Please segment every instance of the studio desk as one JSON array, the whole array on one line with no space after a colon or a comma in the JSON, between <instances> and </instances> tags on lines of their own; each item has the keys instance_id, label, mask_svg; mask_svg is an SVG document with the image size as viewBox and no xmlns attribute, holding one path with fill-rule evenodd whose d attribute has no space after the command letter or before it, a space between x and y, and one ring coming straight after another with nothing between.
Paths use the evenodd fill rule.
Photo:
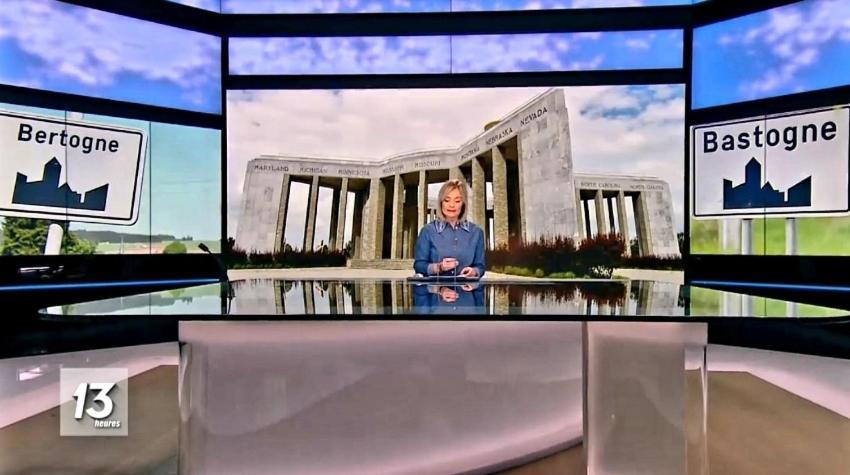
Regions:
<instances>
[{"instance_id":1,"label":"studio desk","mask_svg":"<svg viewBox=\"0 0 850 475\"><path fill-rule=\"evenodd\" d=\"M461 473L585 473L604 474L805 473L840 473L850 465L850 366L846 354L823 356L819 341L842 341L831 329L848 319L846 311L689 286L649 281L538 281L280 280L264 279L192 287L43 309L44 321L91 323L119 319L173 326L177 342L147 345L177 371L169 374L172 414L161 423L176 428L170 454L157 465L185 473L297 473L320 474ZM131 348L66 353L18 358L14 369L42 367L43 385L56 384L51 372L58 366L134 366L137 357L103 356L105 351L142 351ZM145 423L163 415L150 408L131 413L130 430L144 431ZM130 375L131 401L147 387L132 380L152 374L137 367ZM801 340L813 347L810 355L781 351L784 345L799 349ZM733 340L738 336L744 341L761 341L767 349L744 348ZM1 434L39 415L31 407L32 418L6 421ZM15 394L32 390L19 383Z\"/></svg>"}]
</instances>

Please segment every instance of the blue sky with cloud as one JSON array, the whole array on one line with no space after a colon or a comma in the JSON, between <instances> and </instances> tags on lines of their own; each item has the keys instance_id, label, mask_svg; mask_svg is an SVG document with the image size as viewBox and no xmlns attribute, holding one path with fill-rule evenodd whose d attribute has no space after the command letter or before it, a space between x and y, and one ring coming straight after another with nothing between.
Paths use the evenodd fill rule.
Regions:
<instances>
[{"instance_id":1,"label":"blue sky with cloud","mask_svg":"<svg viewBox=\"0 0 850 475\"><path fill-rule=\"evenodd\" d=\"M170 0L180 3L209 10L227 13L356 13L379 12L430 12L504 10L528 10L641 6L653 6L691 4L692 0Z\"/></svg>"},{"instance_id":2,"label":"blue sky with cloud","mask_svg":"<svg viewBox=\"0 0 850 475\"><path fill-rule=\"evenodd\" d=\"M50 0L4 0L0 12L0 83L98 97L213 113L220 113L220 40L216 37Z\"/></svg>"},{"instance_id":3,"label":"blue sky with cloud","mask_svg":"<svg viewBox=\"0 0 850 475\"><path fill-rule=\"evenodd\" d=\"M252 38L231 38L230 43L230 71L234 74L357 74L544 71L595 70L682 67L682 30L644 31L592 33L546 33L536 34L398 37Z\"/></svg>"},{"instance_id":4,"label":"blue sky with cloud","mask_svg":"<svg viewBox=\"0 0 850 475\"><path fill-rule=\"evenodd\" d=\"M408 36L404 37L333 37L311 38L304 37L288 38L230 38L230 72L234 74L380 74L403 73L450 73L450 42L448 36Z\"/></svg>"},{"instance_id":5,"label":"blue sky with cloud","mask_svg":"<svg viewBox=\"0 0 850 475\"><path fill-rule=\"evenodd\" d=\"M850 2L843 0L807 0L802 2L703 27L695 31L693 107L699 108L850 84Z\"/></svg>"}]
</instances>

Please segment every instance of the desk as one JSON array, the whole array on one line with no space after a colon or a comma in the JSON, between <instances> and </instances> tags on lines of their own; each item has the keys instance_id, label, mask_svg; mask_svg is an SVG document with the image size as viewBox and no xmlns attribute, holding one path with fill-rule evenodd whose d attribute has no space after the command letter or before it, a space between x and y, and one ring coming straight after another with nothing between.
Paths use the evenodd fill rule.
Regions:
<instances>
[{"instance_id":1,"label":"desk","mask_svg":"<svg viewBox=\"0 0 850 475\"><path fill-rule=\"evenodd\" d=\"M49 308L41 313L46 317L117 315L140 315L173 316L177 319L221 319L222 315L232 319L287 319L291 317L320 316L333 319L394 318L413 316L441 319L502 319L523 316L522 320L625 320L702 321L716 317L832 319L846 317L847 311L710 289L662 282L627 280L584 280L482 281L478 283L415 283L400 279L318 280L254 279L233 282L232 291L223 284L204 285Z\"/></svg>"},{"instance_id":2,"label":"desk","mask_svg":"<svg viewBox=\"0 0 850 475\"><path fill-rule=\"evenodd\" d=\"M641 460L630 467L634 473L710 473L711 442L706 327L714 321L759 323L763 328L792 319L822 324L846 318L843 311L672 284L636 281L562 282L485 282L475 288L448 287L458 295L446 301L444 289L398 281L328 281L259 280L235 282L232 299L217 284L47 309L44 319L154 318L171 320L179 327L180 468L183 473L238 472L351 473L446 473L499 471L572 450L586 451L590 473L622 473L624 462ZM834 443L850 442L845 415L831 416ZM838 402L818 402L834 409L850 400L850 388L837 386ZM823 473L847 460L833 457ZM846 365L839 365L838 373L850 377Z\"/></svg>"}]
</instances>

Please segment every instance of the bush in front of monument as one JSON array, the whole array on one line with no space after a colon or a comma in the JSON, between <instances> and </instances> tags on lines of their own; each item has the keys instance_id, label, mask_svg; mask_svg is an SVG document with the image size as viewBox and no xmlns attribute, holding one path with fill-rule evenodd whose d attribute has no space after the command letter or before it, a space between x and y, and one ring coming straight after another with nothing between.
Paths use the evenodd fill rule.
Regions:
<instances>
[{"instance_id":1,"label":"bush in front of monument","mask_svg":"<svg viewBox=\"0 0 850 475\"><path fill-rule=\"evenodd\" d=\"M346 263L346 250L330 250L327 246L323 246L319 249L311 251L305 251L298 249L294 249L287 243L282 252L274 253L255 253L247 252L238 248L234 248L224 256L227 266L234 269L267 268L297 268L320 267L344 267Z\"/></svg>"},{"instance_id":2,"label":"bush in front of monument","mask_svg":"<svg viewBox=\"0 0 850 475\"><path fill-rule=\"evenodd\" d=\"M532 242L524 242L518 239L511 240L508 246L487 251L486 260L490 269L497 272L538 277L565 276L600 278L610 278L614 269L622 261L625 250L625 241L616 233L595 236L581 241L577 247L573 239L565 237L542 238Z\"/></svg>"},{"instance_id":3,"label":"bush in front of monument","mask_svg":"<svg viewBox=\"0 0 850 475\"><path fill-rule=\"evenodd\" d=\"M577 265L578 269L585 275L596 278L611 278L614 268L618 266L622 261L625 253L625 241L619 234L613 233L597 235L591 238L584 239L581 243L576 253Z\"/></svg>"}]
</instances>

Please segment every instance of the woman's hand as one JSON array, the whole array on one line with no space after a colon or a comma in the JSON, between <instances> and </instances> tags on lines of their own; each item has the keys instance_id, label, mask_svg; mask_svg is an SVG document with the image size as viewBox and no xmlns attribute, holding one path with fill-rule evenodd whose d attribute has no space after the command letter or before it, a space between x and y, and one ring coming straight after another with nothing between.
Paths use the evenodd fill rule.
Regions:
<instances>
[{"instance_id":1,"label":"woman's hand","mask_svg":"<svg viewBox=\"0 0 850 475\"><path fill-rule=\"evenodd\" d=\"M445 272L450 271L454 269L458 266L458 262L456 258L447 257L442 259L438 264L441 272Z\"/></svg>"},{"instance_id":2,"label":"woman's hand","mask_svg":"<svg viewBox=\"0 0 850 475\"><path fill-rule=\"evenodd\" d=\"M472 278L476 277L478 276L478 272L476 268L474 267L464 267L461 271L459 275L463 277Z\"/></svg>"},{"instance_id":3,"label":"woman's hand","mask_svg":"<svg viewBox=\"0 0 850 475\"><path fill-rule=\"evenodd\" d=\"M442 300L447 303L451 303L455 302L458 298L458 293L454 290L448 287L442 287L439 293Z\"/></svg>"}]
</instances>

